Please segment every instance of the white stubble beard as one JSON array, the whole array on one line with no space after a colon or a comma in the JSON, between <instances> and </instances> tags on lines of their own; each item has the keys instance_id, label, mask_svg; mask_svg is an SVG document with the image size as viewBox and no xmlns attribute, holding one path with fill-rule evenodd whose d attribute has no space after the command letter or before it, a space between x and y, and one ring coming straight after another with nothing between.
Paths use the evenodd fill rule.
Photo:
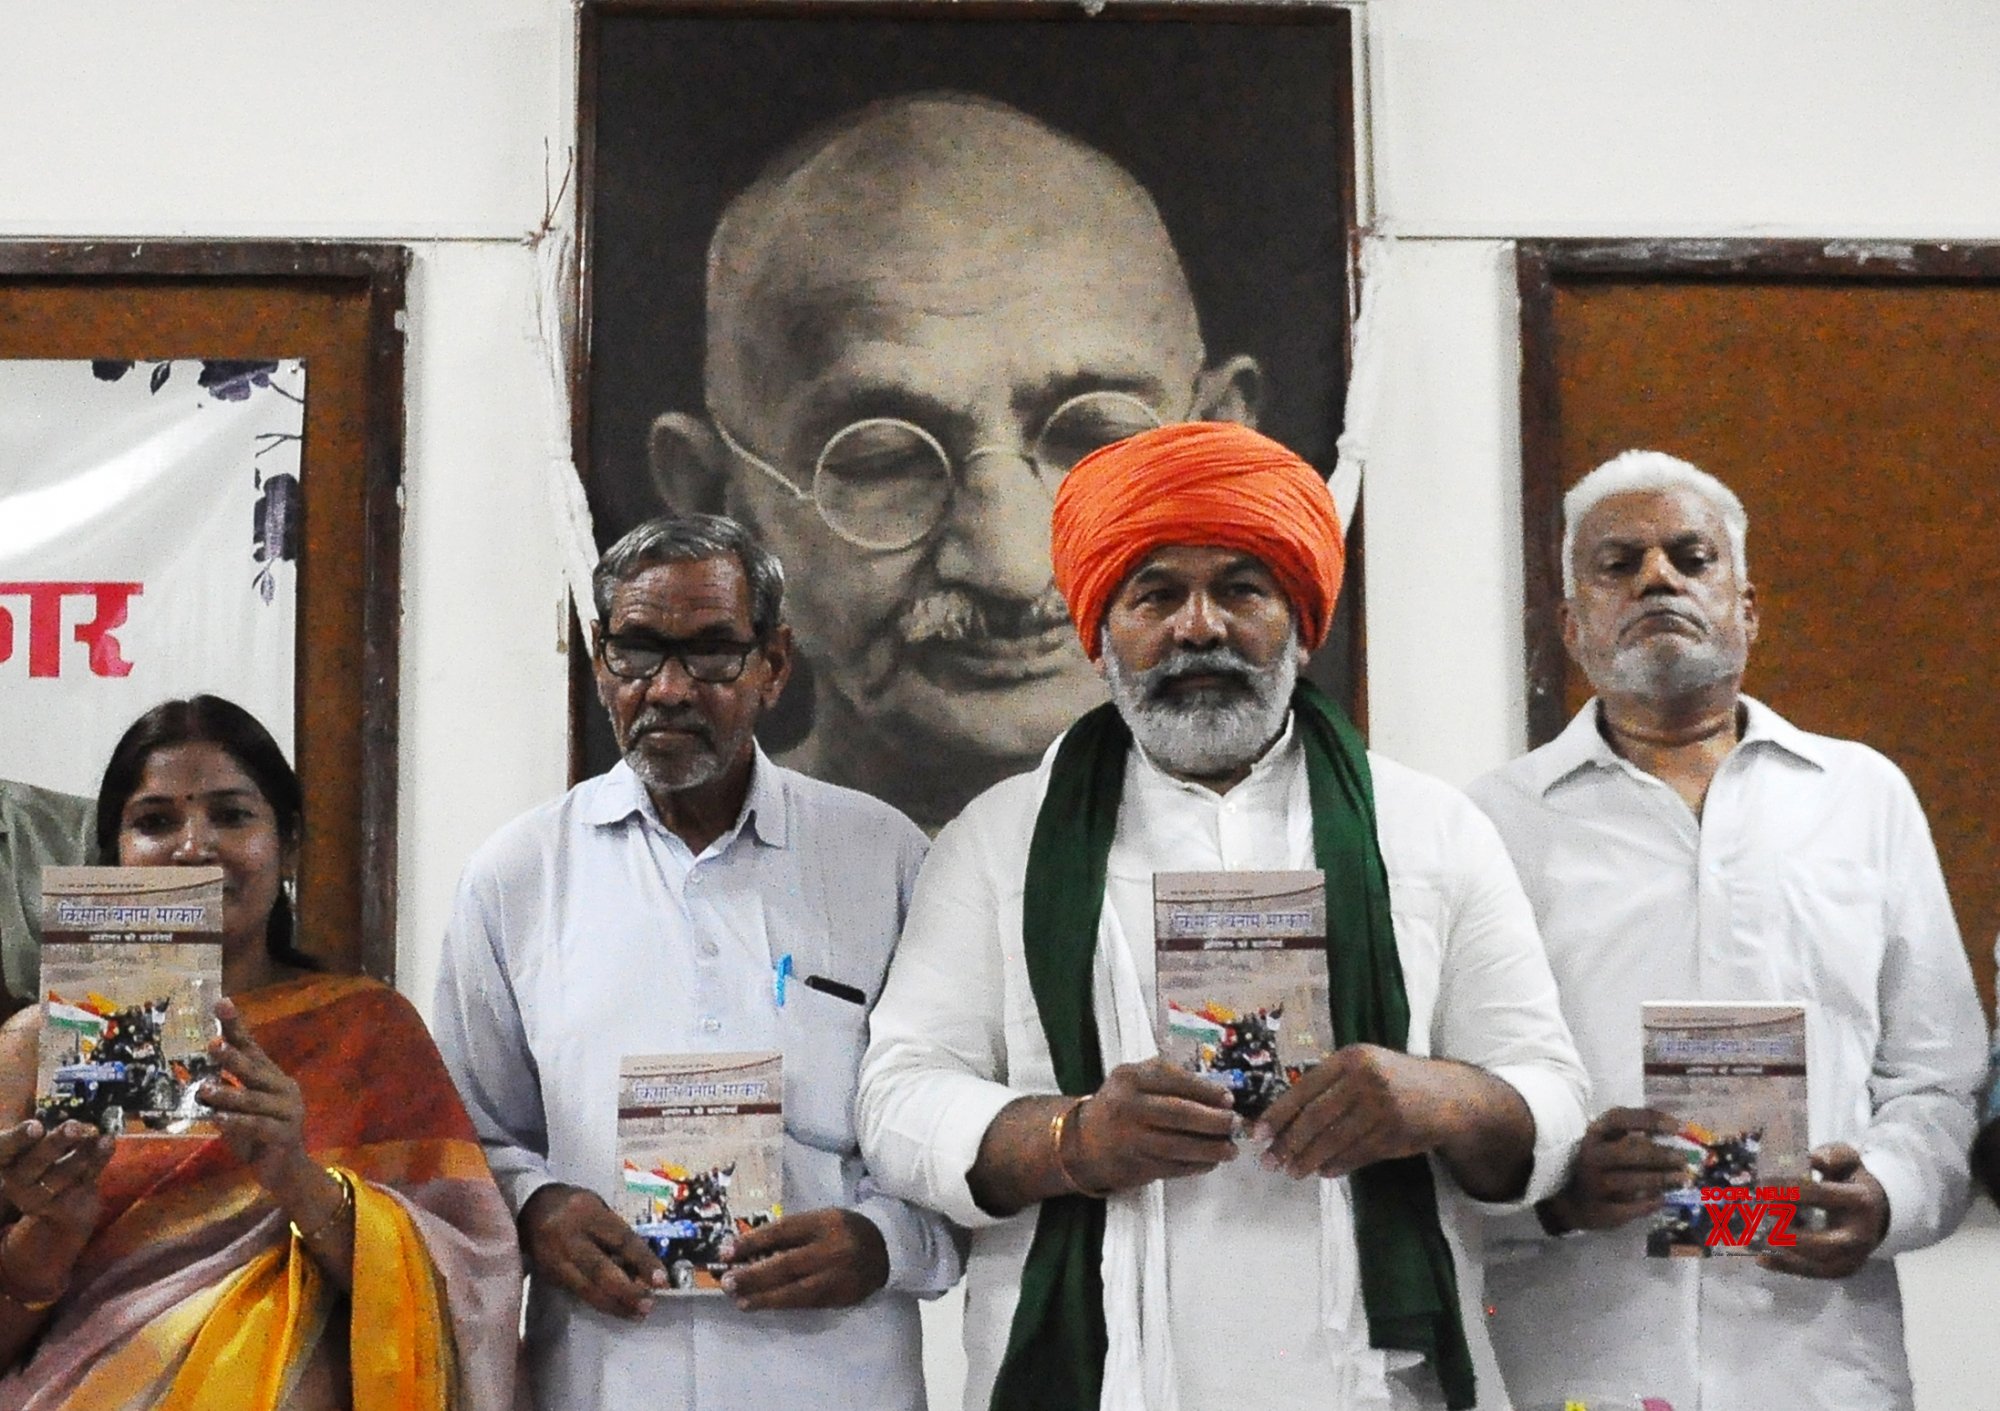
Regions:
<instances>
[{"instance_id":1,"label":"white stubble beard","mask_svg":"<svg viewBox=\"0 0 2000 1411\"><path fill-rule=\"evenodd\" d=\"M1644 640L1621 645L1612 653L1600 690L1649 699L1670 701L1686 698L1728 679L1741 676L1747 662L1712 636L1695 643L1675 640Z\"/></svg>"}]
</instances>

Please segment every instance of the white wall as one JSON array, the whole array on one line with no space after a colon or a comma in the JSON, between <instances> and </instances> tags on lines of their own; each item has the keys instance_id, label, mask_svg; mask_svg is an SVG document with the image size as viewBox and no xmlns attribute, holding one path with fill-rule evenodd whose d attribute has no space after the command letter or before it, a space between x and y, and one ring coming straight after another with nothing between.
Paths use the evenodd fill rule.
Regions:
<instances>
[{"instance_id":1,"label":"white wall","mask_svg":"<svg viewBox=\"0 0 2000 1411\"><path fill-rule=\"evenodd\" d=\"M572 12L564 0L346 0L339 7L103 0L85 9L5 4L0 20L0 237L206 236L395 239L417 248L411 303L401 758L400 949L404 989L425 1005L455 877L469 851L504 819L563 787L566 756L559 575L539 456L553 428L536 397L541 355L532 340L532 235L572 139ZM1601 5L1582 0L1359 0L1364 56L1363 149L1374 231L1397 239L1408 310L1383 332L1387 398L1370 444L1367 524L1371 720L1379 748L1461 782L1522 745L1517 342L1508 239L1525 236L2000 238L2000 7L1983 0L1921 0L1906 5L1680 0L1670 5ZM1913 1349L1925 1411L2000 1406L2000 1349L1980 1334L2000 1295L2000 1231L1987 1226L1908 1263ZM948 1343L932 1353L947 1379L959 1363Z\"/></svg>"},{"instance_id":2,"label":"white wall","mask_svg":"<svg viewBox=\"0 0 2000 1411\"><path fill-rule=\"evenodd\" d=\"M325 237L408 240L518 237L538 221L543 208L542 142L566 143L568 126L560 107L571 67L569 7L546 0L433 0L419 7L374 0L279 8L254 0L154 7L139 0L110 0L82 9L11 3L0 9L0 134L0 234Z\"/></svg>"},{"instance_id":3,"label":"white wall","mask_svg":"<svg viewBox=\"0 0 2000 1411\"><path fill-rule=\"evenodd\" d=\"M1376 194L1383 228L1412 236L1817 235L1991 238L2000 225L2000 185L1991 174L2000 132L1993 73L2000 50L2000 10L1979 0L1925 0L1903 5L1792 0L1680 0L1668 5L1591 4L1584 0L1377 0L1370 4Z\"/></svg>"}]
</instances>

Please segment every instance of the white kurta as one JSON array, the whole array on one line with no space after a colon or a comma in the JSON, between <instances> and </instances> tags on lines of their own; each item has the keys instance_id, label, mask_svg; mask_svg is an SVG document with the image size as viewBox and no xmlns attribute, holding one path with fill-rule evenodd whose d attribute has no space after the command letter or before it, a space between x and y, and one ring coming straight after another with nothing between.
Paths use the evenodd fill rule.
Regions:
<instances>
[{"instance_id":1,"label":"white kurta","mask_svg":"<svg viewBox=\"0 0 2000 1411\"><path fill-rule=\"evenodd\" d=\"M1599 735L1594 701L1553 742L1481 779L1470 792L1501 829L1535 907L1570 1022L1602 1108L1642 1101L1640 1005L1654 999L1807 1001L1810 1142L1852 1142L1890 1197L1892 1228L1878 1255L1850 1279L1825 1283L1762 1271L1749 1259L1647 1260L1641 1226L1551 1240L1528 1221L1488 1248L1488 1288L1496 1346L1516 1397L1530 1402L1592 1395L1663 1396L1679 1411L1809 1411L1910 1406L1894 1254L1933 1243L1954 1227L1969 1199L1967 1158L1987 1034L1924 815L1905 777L1867 746L1806 733L1749 700L1745 737L1716 773L1699 819L1667 785L1619 758Z\"/></svg>"},{"instance_id":2,"label":"white kurta","mask_svg":"<svg viewBox=\"0 0 2000 1411\"><path fill-rule=\"evenodd\" d=\"M614 1195L617 1070L622 1055L782 1049L785 1063L784 1205L790 1214L838 1204L859 1210L883 1230L890 1258L890 1286L850 1310L741 1313L722 1297L663 1299L643 1324L611 1318L540 1282L530 1290L527 1345L537 1406L546 1410L667 1406L692 1411L785 1411L814 1404L920 1411L924 1404L916 1295L942 1292L960 1271L951 1232L940 1218L875 1191L855 1146L851 1098L866 1035L866 1008L803 984L812 975L877 994L926 842L909 820L877 800L775 767L759 752L742 817L698 857L660 824L640 783L624 763L504 827L468 864L447 936L435 1010L436 1035L504 1193L516 1211L539 1186L557 1180ZM790 954L793 968L782 1011L776 1003L773 964Z\"/></svg>"},{"instance_id":3,"label":"white kurta","mask_svg":"<svg viewBox=\"0 0 2000 1411\"><path fill-rule=\"evenodd\" d=\"M1058 1091L1020 944L1024 871L1047 764L1041 772L1004 782L980 797L936 841L878 1009L862 1081L859 1124L865 1153L885 1188L946 1213L974 1231L965 1318L969 1411L984 1411L1007 1338L1036 1210L998 1221L975 1204L966 1181L987 1125L1016 1096ZM1293 1181L1244 1157L1202 1177L1164 1182L1170 1315L1182 1411L1306 1411L1442 1403L1428 1368L1389 1371L1369 1347L1352 1264L1322 1271L1318 1183ZM1410 1051L1476 1062L1515 1085L1536 1116L1534 1199L1552 1190L1584 1122L1585 1087L1525 901L1489 824L1453 789L1371 756L1396 935L1412 1014ZM1153 988L1152 874L1163 871L1313 867L1303 750L1288 737L1226 796L1173 780L1133 749L1107 879L1107 895L1148 995ZM1457 1261L1466 1330L1481 1371L1482 1407L1503 1406L1480 1318L1480 1278L1460 1236L1461 1198L1439 1170L1444 1227ZM1322 1310L1323 1283L1339 1306Z\"/></svg>"}]
</instances>

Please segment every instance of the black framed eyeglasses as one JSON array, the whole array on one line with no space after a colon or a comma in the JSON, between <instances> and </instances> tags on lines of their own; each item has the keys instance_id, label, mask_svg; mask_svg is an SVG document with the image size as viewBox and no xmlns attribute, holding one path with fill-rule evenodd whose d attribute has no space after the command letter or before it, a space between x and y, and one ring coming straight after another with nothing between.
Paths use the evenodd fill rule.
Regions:
<instances>
[{"instance_id":1,"label":"black framed eyeglasses","mask_svg":"<svg viewBox=\"0 0 2000 1411\"><path fill-rule=\"evenodd\" d=\"M1127 392L1104 389L1077 394L1058 405L1023 448L986 444L969 449L957 462L934 435L914 423L895 417L868 417L836 431L823 445L814 463L811 489L805 489L742 443L711 409L710 421L728 449L800 503L812 503L826 526L842 540L867 551L888 552L908 548L926 539L947 518L965 465L982 456L1019 456L1051 496L1072 467L1090 452L1165 423L1160 411Z\"/></svg>"},{"instance_id":2,"label":"black framed eyeglasses","mask_svg":"<svg viewBox=\"0 0 2000 1411\"><path fill-rule=\"evenodd\" d=\"M657 675L669 658L676 660L691 679L704 684L727 684L736 681L744 671L749 655L763 644L757 640L745 642L708 638L680 639L641 634L618 633L601 637L598 654L608 672L625 681L645 681Z\"/></svg>"}]
</instances>

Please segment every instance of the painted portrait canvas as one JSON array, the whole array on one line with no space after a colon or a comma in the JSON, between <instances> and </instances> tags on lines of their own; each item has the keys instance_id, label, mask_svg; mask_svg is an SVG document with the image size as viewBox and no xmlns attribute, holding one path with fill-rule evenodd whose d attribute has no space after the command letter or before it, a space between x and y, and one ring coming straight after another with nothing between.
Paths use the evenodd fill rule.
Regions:
<instances>
[{"instance_id":1,"label":"painted portrait canvas","mask_svg":"<svg viewBox=\"0 0 2000 1411\"><path fill-rule=\"evenodd\" d=\"M581 445L600 547L659 512L717 511L743 519L781 559L802 668L761 738L778 761L885 798L934 831L988 784L1033 766L1060 730L1106 696L1049 578L1049 510L1064 473L1088 451L1154 425L1187 420L1248 421L1330 471L1344 385L1351 238L1349 24L1339 12L1221 8L1195 16L1014 10L780 14L622 5L586 8L582 88L587 365ZM1358 657L1347 612L1313 674L1351 700ZM589 772L616 758L599 711L577 711Z\"/></svg>"}]
</instances>

